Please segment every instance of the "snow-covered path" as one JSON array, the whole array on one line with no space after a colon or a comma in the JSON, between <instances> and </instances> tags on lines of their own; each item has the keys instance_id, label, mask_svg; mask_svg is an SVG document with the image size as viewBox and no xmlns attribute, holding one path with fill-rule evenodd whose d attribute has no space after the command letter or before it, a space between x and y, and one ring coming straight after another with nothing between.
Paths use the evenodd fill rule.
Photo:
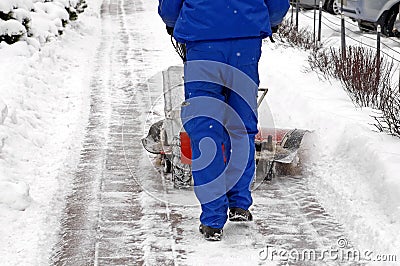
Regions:
<instances>
[{"instance_id":1,"label":"snow-covered path","mask_svg":"<svg viewBox=\"0 0 400 266\"><path fill-rule=\"evenodd\" d=\"M135 0L87 0L89 7L78 20L67 27L64 35L43 45L40 52L23 42L0 47L0 71L2 81L0 107L4 111L3 101L9 108L0 130L0 158L0 265L194 265L286 265L285 258L290 257L289 265L361 264L343 257L354 248L370 252L372 261L377 254L387 254L386 260L375 265L396 265L400 248L400 182L400 140L382 133L373 132L373 110L356 108L338 81L321 80L316 73L307 68L307 52L278 43L264 42L260 68L261 87L269 88L268 95L260 109L261 124L265 126L265 114L271 113L276 127L308 129L313 131L308 160L303 176L278 177L271 182L264 182L254 192L254 204L251 208L256 221L246 224L227 222L222 242L214 243L206 242L198 232L200 208L192 190L174 190L170 175L163 174L155 158L148 155L142 147L140 140L147 132L149 125L162 117L162 72L169 67L182 65L171 44L163 23L157 14L157 1ZM324 36L328 45L338 45L339 37L328 31ZM308 260L297 253L308 252Z\"/></svg>"},{"instance_id":2,"label":"snow-covered path","mask_svg":"<svg viewBox=\"0 0 400 266\"><path fill-rule=\"evenodd\" d=\"M152 41L161 39L150 31L152 19L156 19L155 4L142 1L107 0L102 5L102 35L96 58L91 85L91 110L79 164L74 177L72 193L68 196L59 240L50 261L56 265L234 265L280 264L279 260L271 261L265 257L268 245L286 249L313 249L317 252L336 245L340 237L348 239L339 223L326 212L316 197L308 188L309 178L305 176L278 178L271 183L263 183L254 193L254 224L228 223L224 229L225 236L220 243L212 243L204 241L198 231L200 207L196 206L193 191L173 189L170 179L156 170L141 145L140 139L143 135L147 117L158 100L161 92L160 71L170 65L180 63L176 59L166 60L170 55L164 47L153 46ZM321 261L307 261L296 265L321 265ZM335 266L338 262L329 261ZM165 59L159 60L160 55Z\"/></svg>"},{"instance_id":3,"label":"snow-covered path","mask_svg":"<svg viewBox=\"0 0 400 266\"><path fill-rule=\"evenodd\" d=\"M104 1L102 8L102 38L97 54L97 59L91 85L91 111L84 144L81 153L81 159L75 176L73 193L68 196L66 209L62 223L61 239L56 247L53 262L57 265L91 265L95 262L104 265L126 265L138 262L143 260L143 252L140 244L145 240L140 223L142 216L140 198L141 188L134 180L135 171L131 172L124 159L130 155L139 160L145 156L138 140L142 135L143 111L150 109L149 94L146 84L139 84L140 76L148 74L145 64L138 63L143 61L142 47L138 35L132 43L130 35L134 33L135 24L132 32L128 31L126 18L130 15L137 21L139 15L137 10L143 10L139 2L114 1ZM137 173L146 173L149 169L140 169ZM130 146L124 149L125 144Z\"/></svg>"}]
</instances>

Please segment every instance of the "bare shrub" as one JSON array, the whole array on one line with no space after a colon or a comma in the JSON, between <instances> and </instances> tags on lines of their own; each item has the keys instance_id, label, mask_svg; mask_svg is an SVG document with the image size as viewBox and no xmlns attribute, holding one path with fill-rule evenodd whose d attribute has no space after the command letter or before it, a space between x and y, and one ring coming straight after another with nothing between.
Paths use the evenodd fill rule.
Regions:
<instances>
[{"instance_id":1,"label":"bare shrub","mask_svg":"<svg viewBox=\"0 0 400 266\"><path fill-rule=\"evenodd\" d=\"M331 57L334 67L334 72L335 77L341 80L354 102L355 102L360 106L367 106L377 108L379 108L379 103L380 93L383 92L382 85L391 83L391 76L394 64L382 57L377 57L376 52L368 48L350 46L346 48L345 55L342 50L330 49Z\"/></svg>"},{"instance_id":2,"label":"bare shrub","mask_svg":"<svg viewBox=\"0 0 400 266\"><path fill-rule=\"evenodd\" d=\"M311 70L321 73L326 79L328 79L333 76L333 69L332 63L329 52L323 49L313 49L311 53L308 58L308 62L310 66Z\"/></svg>"},{"instance_id":3,"label":"bare shrub","mask_svg":"<svg viewBox=\"0 0 400 266\"><path fill-rule=\"evenodd\" d=\"M293 24L286 20L281 25L278 31L279 40L284 43L296 47L311 51L308 60L311 70L321 74L325 79L335 78L340 80L348 94L354 103L361 107L368 107L375 108L381 112L375 117L375 125L379 130L400 137L400 94L399 85L393 84L392 79L394 72L394 62L385 56L377 56L376 50L358 46L348 46L344 51L332 48L325 49L320 45L315 44L313 35L310 30L302 28L297 30Z\"/></svg>"},{"instance_id":4,"label":"bare shrub","mask_svg":"<svg viewBox=\"0 0 400 266\"><path fill-rule=\"evenodd\" d=\"M326 78L335 78L339 79L355 104L361 107L369 107L381 110L380 114L374 117L376 121L375 125L378 129L400 137L400 93L397 85L393 84L392 79L394 71L394 62L384 57L377 57L376 51L368 48L349 46L344 52L335 48L313 50L308 59L311 68L319 72Z\"/></svg>"},{"instance_id":5,"label":"bare shrub","mask_svg":"<svg viewBox=\"0 0 400 266\"><path fill-rule=\"evenodd\" d=\"M395 136L400 137L400 85L392 83L392 79L394 72L394 62L383 56L378 57L375 50L363 47L348 46L345 51L332 48L328 49L322 49L322 47L304 45L303 42L307 42L308 37L302 37L302 41L299 42L300 37L294 37L285 31L289 30L287 23L283 28L284 36L288 36L292 39L288 40L292 44L300 43L299 47L312 50L308 60L311 70L321 74L325 79L335 78L341 81L353 102L360 107L369 107L374 108L380 111L379 115L374 116L376 122L375 125L377 129ZM304 35L300 30L300 34Z\"/></svg>"},{"instance_id":6,"label":"bare shrub","mask_svg":"<svg viewBox=\"0 0 400 266\"><path fill-rule=\"evenodd\" d=\"M3 20L8 20L13 18L12 16L12 12L6 13L2 12L1 10L0 12L0 19Z\"/></svg>"},{"instance_id":7,"label":"bare shrub","mask_svg":"<svg viewBox=\"0 0 400 266\"><path fill-rule=\"evenodd\" d=\"M390 133L390 134L395 136L400 137L400 90L393 89L399 86L398 85L395 87L384 84L383 90L381 94L380 102L380 106L381 114L374 117L376 122L375 125L378 129L378 130Z\"/></svg>"},{"instance_id":8,"label":"bare shrub","mask_svg":"<svg viewBox=\"0 0 400 266\"><path fill-rule=\"evenodd\" d=\"M314 42L314 38L312 33L308 30L304 28L302 28L298 30L296 30L294 25L287 20L286 20L281 23L281 24L277 32L280 40L283 42L288 43L292 46L300 47L307 50L314 49L316 49L316 46Z\"/></svg>"}]
</instances>

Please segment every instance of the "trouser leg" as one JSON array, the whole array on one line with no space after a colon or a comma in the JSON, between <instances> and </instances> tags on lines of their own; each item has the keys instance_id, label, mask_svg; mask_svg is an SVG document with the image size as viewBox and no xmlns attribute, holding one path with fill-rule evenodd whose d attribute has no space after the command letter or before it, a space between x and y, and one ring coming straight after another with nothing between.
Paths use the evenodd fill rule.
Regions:
<instances>
[{"instance_id":1,"label":"trouser leg","mask_svg":"<svg viewBox=\"0 0 400 266\"><path fill-rule=\"evenodd\" d=\"M202 212L200 218L201 223L214 228L222 228L227 220L228 201L226 195L224 171L225 166L222 145L224 136L223 121L223 111L226 105L225 100L224 89L222 85L205 81L185 82L185 93L186 103L182 108L182 121L187 132L191 140L192 156L192 171L194 182L196 196L201 204ZM204 44L199 46L192 44L194 49L188 49L188 60L222 60L221 55L214 50L203 52ZM206 67L193 70L190 68L190 64L185 64L185 79L189 76L193 77L214 75L216 73L198 73L210 70ZM190 71L190 75L186 73Z\"/></svg>"},{"instance_id":2,"label":"trouser leg","mask_svg":"<svg viewBox=\"0 0 400 266\"><path fill-rule=\"evenodd\" d=\"M258 67L258 63L261 53L261 40L257 39L249 39L245 40L239 40L233 44L234 55L240 54L240 56L231 58L231 64L243 73L245 77L237 74L230 77L227 83L231 83L231 89L227 96L227 102L239 115L245 126L246 130L237 130L237 123L228 121L227 124L227 132L231 132L231 135L239 139L239 142L248 145L248 149L244 152L240 150L238 152L242 154L242 158L247 161L245 168L239 180L235 183L230 182L229 177L236 175L231 173L233 171L238 171L243 169L228 168L226 174L227 178L228 190L227 195L229 203L229 207L238 207L243 209L247 209L252 205L252 200L250 186L255 174L255 136L258 132L257 125L258 121L257 114L257 101L256 103L259 82ZM228 152L231 148L234 153L236 148L230 146L228 141ZM232 155L228 153L228 158L231 159Z\"/></svg>"}]
</instances>

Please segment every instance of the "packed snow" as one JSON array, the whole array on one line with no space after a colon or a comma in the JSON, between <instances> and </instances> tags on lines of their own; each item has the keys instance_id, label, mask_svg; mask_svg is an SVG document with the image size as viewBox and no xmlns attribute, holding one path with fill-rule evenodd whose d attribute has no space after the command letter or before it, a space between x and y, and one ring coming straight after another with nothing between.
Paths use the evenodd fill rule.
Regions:
<instances>
[{"instance_id":1,"label":"packed snow","mask_svg":"<svg viewBox=\"0 0 400 266\"><path fill-rule=\"evenodd\" d=\"M76 5L77 1L58 0L51 2L24 0L0 0L0 12L7 13L13 11L14 20L0 21L0 34L18 34L26 35L23 40L13 44L0 43L0 78L2 82L0 89L0 258L0 265L46 265L54 241L64 197L70 188L69 182L79 157L80 146L89 109L88 96L92 67L101 27L100 18L100 0L88 1L89 8L70 26L63 28L62 20L67 18L65 7L69 4ZM326 209L340 221L359 246L372 250L396 254L400 248L400 177L400 139L376 132L371 115L375 111L368 108L356 108L338 81L324 81L307 67L308 52L265 41L260 66L261 87L270 88L267 98L260 111L261 125L264 114L272 111L275 127L308 129L312 131L306 170L313 178L313 188ZM165 45L160 55L170 54L170 58L154 56L148 78L179 59L172 59L173 49ZM340 36L325 29L323 36L327 45L338 46ZM164 27L154 8L154 15L148 18L162 32ZM147 42L158 42L161 37L154 35L149 30ZM30 36L22 24L26 17L30 20ZM308 17L300 16L301 24L312 27ZM208 245L202 245L205 254L216 247ZM386 43L393 47L397 44L386 38ZM58 36L61 28L66 32L62 37ZM169 38L165 36L161 39L165 41Z\"/></svg>"},{"instance_id":2,"label":"packed snow","mask_svg":"<svg viewBox=\"0 0 400 266\"><path fill-rule=\"evenodd\" d=\"M99 10L99 1L88 1L92 6L80 15L78 21L68 25L63 36L59 36L54 18L64 12L57 3L55 11L61 13L53 16L43 12L30 12L33 36L10 45L0 41L0 229L0 265L46 265L57 231L52 229L59 227L59 216L63 209L64 199L69 187L70 177L79 158L79 149L89 110L88 94L92 63L100 29ZM39 9L38 0L33 5L31 0L21 1L8 1L0 0L0 9L12 8L6 5ZM57 1L66 4L70 1Z\"/></svg>"}]
</instances>

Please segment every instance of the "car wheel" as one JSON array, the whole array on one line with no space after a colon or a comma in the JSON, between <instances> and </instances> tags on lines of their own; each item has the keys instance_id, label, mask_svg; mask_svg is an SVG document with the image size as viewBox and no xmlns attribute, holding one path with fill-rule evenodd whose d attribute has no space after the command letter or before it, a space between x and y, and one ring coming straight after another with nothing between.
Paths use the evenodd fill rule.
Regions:
<instances>
[{"instance_id":1,"label":"car wheel","mask_svg":"<svg viewBox=\"0 0 400 266\"><path fill-rule=\"evenodd\" d=\"M332 2L332 8L333 14L337 15L341 13L341 6L337 3L338 2L334 0L330 1Z\"/></svg>"},{"instance_id":2,"label":"car wheel","mask_svg":"<svg viewBox=\"0 0 400 266\"><path fill-rule=\"evenodd\" d=\"M325 5L325 7L324 5L326 11L331 14L335 15L340 14L340 7L336 1L334 0L326 0Z\"/></svg>"},{"instance_id":3,"label":"car wheel","mask_svg":"<svg viewBox=\"0 0 400 266\"><path fill-rule=\"evenodd\" d=\"M396 5L389 10L384 17L383 21L383 25L381 25L383 34L389 37L391 37L395 36L394 32L393 32L395 21L396 23L397 16L399 12L399 7L400 6Z\"/></svg>"}]
</instances>

